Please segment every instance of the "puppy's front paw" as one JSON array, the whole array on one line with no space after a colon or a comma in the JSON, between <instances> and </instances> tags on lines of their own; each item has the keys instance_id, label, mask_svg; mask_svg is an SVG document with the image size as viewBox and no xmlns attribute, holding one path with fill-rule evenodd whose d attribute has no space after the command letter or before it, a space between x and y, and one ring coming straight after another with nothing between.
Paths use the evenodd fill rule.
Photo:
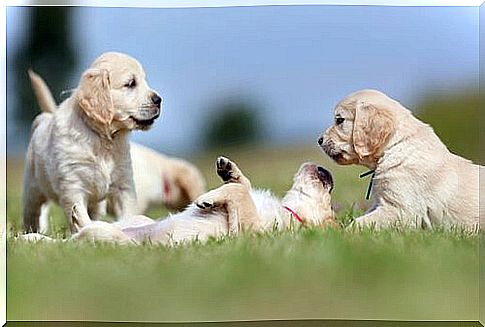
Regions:
<instances>
[{"instance_id":1,"label":"puppy's front paw","mask_svg":"<svg viewBox=\"0 0 485 327\"><path fill-rule=\"evenodd\" d=\"M26 234L20 235L17 239L24 241L33 243L42 242L55 242L56 240L49 237L45 235L37 233L28 233L30 234Z\"/></svg>"},{"instance_id":2,"label":"puppy's front paw","mask_svg":"<svg viewBox=\"0 0 485 327\"><path fill-rule=\"evenodd\" d=\"M216 163L217 174L219 175L224 182L235 182L239 179L240 175L239 169L238 169L236 164L229 159L223 156L221 156L217 158Z\"/></svg>"},{"instance_id":3,"label":"puppy's front paw","mask_svg":"<svg viewBox=\"0 0 485 327\"><path fill-rule=\"evenodd\" d=\"M195 205L199 208L205 210L209 210L217 207L220 206L213 197L211 193L211 192L202 195L194 201Z\"/></svg>"},{"instance_id":4,"label":"puppy's front paw","mask_svg":"<svg viewBox=\"0 0 485 327\"><path fill-rule=\"evenodd\" d=\"M214 203L205 201L201 202L196 201L195 204L201 209L206 209L204 210L210 209L215 207Z\"/></svg>"}]
</instances>

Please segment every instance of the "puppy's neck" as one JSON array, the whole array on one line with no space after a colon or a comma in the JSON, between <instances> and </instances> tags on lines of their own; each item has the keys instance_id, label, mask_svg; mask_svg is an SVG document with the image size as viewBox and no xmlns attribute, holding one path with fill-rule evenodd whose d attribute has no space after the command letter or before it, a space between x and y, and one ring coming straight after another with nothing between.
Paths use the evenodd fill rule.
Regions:
<instances>
[{"instance_id":1,"label":"puppy's neck","mask_svg":"<svg viewBox=\"0 0 485 327\"><path fill-rule=\"evenodd\" d=\"M422 157L424 163L425 162L430 148L435 149L439 149L443 153L450 153L446 147L436 135L430 126L420 121L411 115L411 119L412 125L404 125L395 132L389 141L384 150L376 162L375 170L377 174L382 170L388 171L389 170L400 166L411 157ZM422 140L428 140L424 144Z\"/></svg>"},{"instance_id":2,"label":"puppy's neck","mask_svg":"<svg viewBox=\"0 0 485 327\"><path fill-rule=\"evenodd\" d=\"M114 128L112 124L101 124L90 117L76 104L75 107L76 115L80 116L79 117L92 132L97 135L101 142L107 146L118 141L119 140L127 137L127 131L118 130Z\"/></svg>"},{"instance_id":3,"label":"puppy's neck","mask_svg":"<svg viewBox=\"0 0 485 327\"><path fill-rule=\"evenodd\" d=\"M329 219L335 219L331 205L331 200L330 196L319 197L306 193L292 189L290 189L280 202L283 209L283 214L285 227L290 225L291 220L295 219L299 225L298 220L290 211L294 211L301 219L308 220L303 224L318 225ZM285 207L289 208L290 210L286 209Z\"/></svg>"},{"instance_id":4,"label":"puppy's neck","mask_svg":"<svg viewBox=\"0 0 485 327\"><path fill-rule=\"evenodd\" d=\"M376 155L365 157L359 160L359 164L364 166L371 170L375 170L383 156L382 154L377 154L379 155Z\"/></svg>"},{"instance_id":5,"label":"puppy's neck","mask_svg":"<svg viewBox=\"0 0 485 327\"><path fill-rule=\"evenodd\" d=\"M79 124L75 124L70 127L77 130L78 134L87 137L88 142L92 144L93 148L105 149L110 150L122 144L128 144L128 135L129 131L123 130L116 130L110 126L104 126L98 123L88 116L86 114L77 104L74 104L72 113L70 114L75 116L72 121L82 122Z\"/></svg>"}]
</instances>

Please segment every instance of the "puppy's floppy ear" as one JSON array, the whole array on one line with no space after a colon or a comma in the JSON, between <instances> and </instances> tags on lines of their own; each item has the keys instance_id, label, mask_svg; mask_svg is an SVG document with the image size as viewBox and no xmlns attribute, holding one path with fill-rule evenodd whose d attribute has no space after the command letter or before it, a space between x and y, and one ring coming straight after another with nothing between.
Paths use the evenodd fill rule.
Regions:
<instances>
[{"instance_id":1,"label":"puppy's floppy ear","mask_svg":"<svg viewBox=\"0 0 485 327\"><path fill-rule=\"evenodd\" d=\"M355 151L361 159L375 154L382 149L394 131L394 121L390 113L384 110L380 110L375 106L361 102L356 104L353 134L353 143Z\"/></svg>"},{"instance_id":2,"label":"puppy's floppy ear","mask_svg":"<svg viewBox=\"0 0 485 327\"><path fill-rule=\"evenodd\" d=\"M77 91L76 98L81 109L85 112L87 116L99 122L104 125L107 125L111 123L114 117L114 109L110 91L111 87L110 74L106 69L88 69L82 76Z\"/></svg>"}]
</instances>

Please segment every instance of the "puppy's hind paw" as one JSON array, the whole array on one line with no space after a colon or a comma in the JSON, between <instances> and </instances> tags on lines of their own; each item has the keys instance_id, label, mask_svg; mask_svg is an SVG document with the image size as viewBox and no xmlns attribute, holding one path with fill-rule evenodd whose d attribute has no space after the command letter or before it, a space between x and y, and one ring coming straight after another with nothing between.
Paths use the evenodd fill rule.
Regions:
<instances>
[{"instance_id":1,"label":"puppy's hind paw","mask_svg":"<svg viewBox=\"0 0 485 327\"><path fill-rule=\"evenodd\" d=\"M221 156L217 158L216 163L217 174L219 175L224 182L235 181L239 177L238 174L237 166L229 159L223 156Z\"/></svg>"},{"instance_id":2,"label":"puppy's hind paw","mask_svg":"<svg viewBox=\"0 0 485 327\"><path fill-rule=\"evenodd\" d=\"M251 184L248 178L244 176L242 172L235 162L232 161L226 157L221 156L216 159L216 167L217 173L225 183L236 183L244 185L249 188L251 188Z\"/></svg>"}]
</instances>

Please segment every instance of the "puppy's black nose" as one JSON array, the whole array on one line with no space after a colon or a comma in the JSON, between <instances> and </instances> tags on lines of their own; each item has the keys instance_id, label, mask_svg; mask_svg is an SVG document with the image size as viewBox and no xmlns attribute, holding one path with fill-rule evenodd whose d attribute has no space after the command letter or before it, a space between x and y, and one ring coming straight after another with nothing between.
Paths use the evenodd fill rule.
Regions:
<instances>
[{"instance_id":1,"label":"puppy's black nose","mask_svg":"<svg viewBox=\"0 0 485 327\"><path fill-rule=\"evenodd\" d=\"M161 103L162 103L162 99L158 95L154 93L151 97L151 100L156 106L160 107Z\"/></svg>"},{"instance_id":2,"label":"puppy's black nose","mask_svg":"<svg viewBox=\"0 0 485 327\"><path fill-rule=\"evenodd\" d=\"M317 142L318 142L319 145L322 145L323 143L323 137L320 137Z\"/></svg>"}]
</instances>

